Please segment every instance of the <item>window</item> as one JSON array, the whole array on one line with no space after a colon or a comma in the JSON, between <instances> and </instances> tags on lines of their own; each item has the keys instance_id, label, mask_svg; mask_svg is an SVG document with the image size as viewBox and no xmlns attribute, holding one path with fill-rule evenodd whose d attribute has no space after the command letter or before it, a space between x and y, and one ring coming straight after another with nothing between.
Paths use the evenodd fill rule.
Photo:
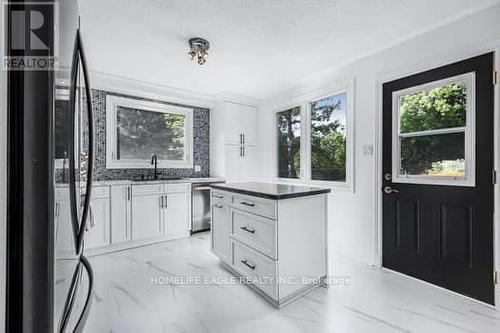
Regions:
<instances>
[{"instance_id":1,"label":"window","mask_svg":"<svg viewBox=\"0 0 500 333\"><path fill-rule=\"evenodd\" d=\"M353 191L352 171L353 165L352 135L353 125L351 97L353 89L353 80L346 84L338 87L334 93L317 95L312 98L304 98L303 103L296 103L301 106L278 109L276 113L277 141L276 151L277 157L277 178L286 181L332 186Z\"/></svg>"},{"instance_id":2,"label":"window","mask_svg":"<svg viewBox=\"0 0 500 333\"><path fill-rule=\"evenodd\" d=\"M152 154L157 154L159 167L166 168L192 168L192 133L193 129L192 116L193 109L114 96L107 96L107 105L106 109L107 119L107 167L116 168L148 168L152 167L150 163Z\"/></svg>"},{"instance_id":3,"label":"window","mask_svg":"<svg viewBox=\"0 0 500 333\"><path fill-rule=\"evenodd\" d=\"M285 111L276 113L278 141L278 178L300 178L300 159L301 123L301 107L296 107Z\"/></svg>"},{"instance_id":4,"label":"window","mask_svg":"<svg viewBox=\"0 0 500 333\"><path fill-rule=\"evenodd\" d=\"M474 186L474 109L474 73L470 73L395 92L393 96L393 130L397 131L393 145L393 181L398 182L449 185L453 184L457 185Z\"/></svg>"},{"instance_id":5,"label":"window","mask_svg":"<svg viewBox=\"0 0 500 333\"><path fill-rule=\"evenodd\" d=\"M311 122L310 126L311 134L311 180L346 182L346 166L347 138L346 134L347 124L346 111L347 113L347 93L343 92L310 103L310 116Z\"/></svg>"}]
</instances>

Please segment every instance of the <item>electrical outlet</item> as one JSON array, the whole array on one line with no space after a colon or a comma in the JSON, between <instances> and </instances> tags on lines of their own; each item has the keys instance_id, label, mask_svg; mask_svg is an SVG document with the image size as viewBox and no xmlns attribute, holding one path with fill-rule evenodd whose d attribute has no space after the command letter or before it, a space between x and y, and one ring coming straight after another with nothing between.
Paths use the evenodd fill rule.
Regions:
<instances>
[{"instance_id":1,"label":"electrical outlet","mask_svg":"<svg viewBox=\"0 0 500 333\"><path fill-rule=\"evenodd\" d=\"M199 165L195 165L194 170L196 172L201 172L201 166Z\"/></svg>"}]
</instances>

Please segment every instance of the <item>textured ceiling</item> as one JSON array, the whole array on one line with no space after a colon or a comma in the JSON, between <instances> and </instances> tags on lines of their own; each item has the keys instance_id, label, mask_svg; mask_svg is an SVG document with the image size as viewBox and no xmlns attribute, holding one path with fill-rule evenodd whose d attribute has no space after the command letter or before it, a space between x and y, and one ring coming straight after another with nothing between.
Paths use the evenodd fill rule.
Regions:
<instances>
[{"instance_id":1,"label":"textured ceiling","mask_svg":"<svg viewBox=\"0 0 500 333\"><path fill-rule=\"evenodd\" d=\"M92 70L199 93L214 95L225 93L237 94L257 99L262 99L300 83L316 73L342 64L393 44L417 33L451 19L458 18L498 2L489 0L272 0L80 0L82 24L88 55ZM187 58L187 39L196 36L207 38L211 43L212 47L207 64L201 67Z\"/></svg>"}]
</instances>

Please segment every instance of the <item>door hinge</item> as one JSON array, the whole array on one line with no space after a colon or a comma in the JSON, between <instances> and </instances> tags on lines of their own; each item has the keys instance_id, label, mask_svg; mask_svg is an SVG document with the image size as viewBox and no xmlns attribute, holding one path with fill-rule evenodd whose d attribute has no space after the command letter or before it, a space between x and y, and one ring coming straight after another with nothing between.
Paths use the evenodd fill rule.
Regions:
<instances>
[{"instance_id":1,"label":"door hinge","mask_svg":"<svg viewBox=\"0 0 500 333\"><path fill-rule=\"evenodd\" d=\"M493 85L496 85L498 81L498 72L499 71L495 70L493 72Z\"/></svg>"},{"instance_id":2,"label":"door hinge","mask_svg":"<svg viewBox=\"0 0 500 333\"><path fill-rule=\"evenodd\" d=\"M497 174L496 170L493 170L492 173L492 183L493 185L497 184Z\"/></svg>"},{"instance_id":3,"label":"door hinge","mask_svg":"<svg viewBox=\"0 0 500 333\"><path fill-rule=\"evenodd\" d=\"M494 271L493 276L493 280L495 285L498 284L498 271Z\"/></svg>"}]
</instances>

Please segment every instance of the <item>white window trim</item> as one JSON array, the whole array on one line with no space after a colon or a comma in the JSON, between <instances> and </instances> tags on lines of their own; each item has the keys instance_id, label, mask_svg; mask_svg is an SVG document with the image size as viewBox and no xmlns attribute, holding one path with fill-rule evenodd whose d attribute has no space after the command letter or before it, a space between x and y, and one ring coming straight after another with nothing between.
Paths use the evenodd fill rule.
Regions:
<instances>
[{"instance_id":1,"label":"white window trim","mask_svg":"<svg viewBox=\"0 0 500 333\"><path fill-rule=\"evenodd\" d=\"M116 168L121 169L128 168L135 169L139 168L144 169L150 169L154 168L150 160L116 160L116 115L117 107L124 107L155 112L179 114L186 116L186 136L185 140L186 146L186 159L181 161L167 160L158 160L158 168L193 168L193 108L169 105L161 103L146 101L111 95L106 95L106 168Z\"/></svg>"},{"instance_id":2,"label":"white window trim","mask_svg":"<svg viewBox=\"0 0 500 333\"><path fill-rule=\"evenodd\" d=\"M335 190L344 191L354 193L354 185L355 155L354 151L355 143L354 131L355 121L355 84L354 79L350 79L327 89L313 92L295 99L293 103L283 104L273 108L274 124L274 131L277 131L276 114L280 112L288 110L294 107L301 106L301 149L300 153L301 163L301 169L300 178L296 179L282 178L275 176L277 182L329 187ZM346 182L315 180L311 180L311 164L310 160L311 152L311 140L310 136L311 132L311 117L310 113L311 109L311 102L342 93L347 93L346 132ZM274 140L274 159L276 163L274 175L278 175L278 169L277 140Z\"/></svg>"},{"instance_id":3,"label":"white window trim","mask_svg":"<svg viewBox=\"0 0 500 333\"><path fill-rule=\"evenodd\" d=\"M475 187L475 73L472 72L424 84L393 92L392 101L392 181L394 183L405 183L431 185L460 186ZM432 89L460 81L466 81L467 86L466 109L466 126L464 127L442 129L400 134L400 97L404 95ZM465 168L466 172L465 177L442 177L430 176L408 175L400 175L400 137L412 137L436 134L447 134L450 133L465 133Z\"/></svg>"}]
</instances>

